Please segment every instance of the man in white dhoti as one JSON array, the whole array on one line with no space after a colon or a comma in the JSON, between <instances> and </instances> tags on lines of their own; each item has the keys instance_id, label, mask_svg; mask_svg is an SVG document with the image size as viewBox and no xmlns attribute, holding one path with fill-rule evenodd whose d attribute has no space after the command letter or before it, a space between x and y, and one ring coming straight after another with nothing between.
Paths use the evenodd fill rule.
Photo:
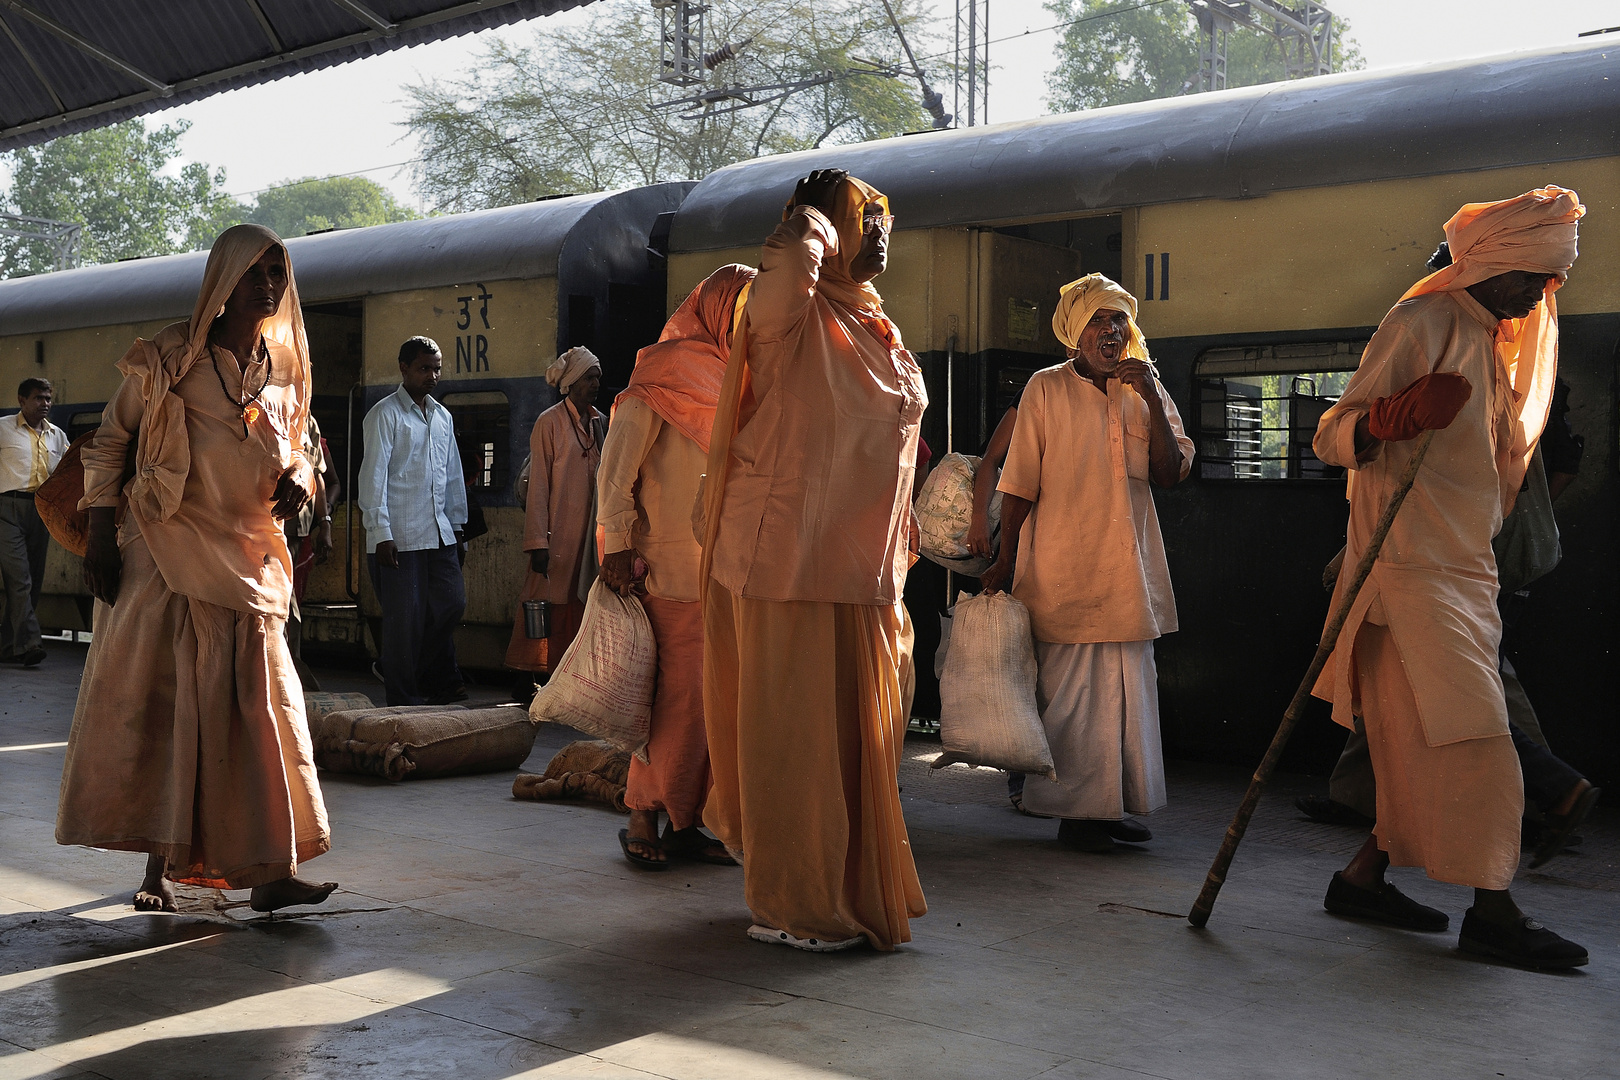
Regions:
<instances>
[{"instance_id":1,"label":"man in white dhoti","mask_svg":"<svg viewBox=\"0 0 1620 1080\"><path fill-rule=\"evenodd\" d=\"M1098 273L1065 285L1052 323L1067 348L1070 361L1035 373L1023 393L999 490L1003 493L1001 553L981 580L987 592L1001 591L1011 579L1013 595L1029 608L1038 665L1037 699L1058 775L1056 781L1028 777L1022 803L1029 814L1060 818L1059 840L1088 853L1110 851L1116 840L1138 843L1152 839L1148 827L1126 815L1151 813L1166 804L1152 640L1177 628L1174 600L1150 486L1171 487L1188 475L1195 452L1172 401L1157 378L1135 318L1136 301L1125 289Z\"/></svg>"},{"instance_id":2,"label":"man in white dhoti","mask_svg":"<svg viewBox=\"0 0 1620 1080\"><path fill-rule=\"evenodd\" d=\"M1424 429L1437 433L1339 636L1336 650L1314 693L1334 703L1333 719L1346 726L1363 719L1377 788L1374 833L1346 868L1334 876L1324 903L1329 911L1428 932L1447 929L1447 914L1404 897L1385 877L1387 866L1422 866L1432 879L1475 888L1459 937L1460 949L1539 969L1586 965L1589 954L1519 911L1508 890L1519 863L1523 788L1499 670L1498 572L1491 541L1516 498L1548 416L1556 377L1558 329L1555 297L1576 257L1576 223L1585 212L1573 191L1548 186L1502 202L1465 205L1445 226L1453 263L1416 283L1384 318L1339 402L1323 415L1313 445L1319 459L1351 470L1346 566L1356 565ZM1335 609L1351 575L1340 574Z\"/></svg>"}]
</instances>

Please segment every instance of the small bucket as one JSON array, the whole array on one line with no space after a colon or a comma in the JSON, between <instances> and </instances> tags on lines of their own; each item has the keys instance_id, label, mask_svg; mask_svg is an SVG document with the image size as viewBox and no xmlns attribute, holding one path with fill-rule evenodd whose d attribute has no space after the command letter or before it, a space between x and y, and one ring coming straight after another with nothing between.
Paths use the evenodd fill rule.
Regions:
<instances>
[{"instance_id":1,"label":"small bucket","mask_svg":"<svg viewBox=\"0 0 1620 1080\"><path fill-rule=\"evenodd\" d=\"M548 602L539 600L522 601L525 633L528 639L537 640L549 637L550 612Z\"/></svg>"}]
</instances>

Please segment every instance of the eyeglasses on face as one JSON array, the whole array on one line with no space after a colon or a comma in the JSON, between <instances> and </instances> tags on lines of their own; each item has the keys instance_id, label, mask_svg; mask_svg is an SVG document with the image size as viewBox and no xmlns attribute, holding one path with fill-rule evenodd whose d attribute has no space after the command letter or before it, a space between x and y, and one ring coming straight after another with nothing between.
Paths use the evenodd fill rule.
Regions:
<instances>
[{"instance_id":1,"label":"eyeglasses on face","mask_svg":"<svg viewBox=\"0 0 1620 1080\"><path fill-rule=\"evenodd\" d=\"M867 215L863 217L862 228L863 234L869 235L879 231L888 232L892 230L895 219L893 214L883 214L881 215Z\"/></svg>"}]
</instances>

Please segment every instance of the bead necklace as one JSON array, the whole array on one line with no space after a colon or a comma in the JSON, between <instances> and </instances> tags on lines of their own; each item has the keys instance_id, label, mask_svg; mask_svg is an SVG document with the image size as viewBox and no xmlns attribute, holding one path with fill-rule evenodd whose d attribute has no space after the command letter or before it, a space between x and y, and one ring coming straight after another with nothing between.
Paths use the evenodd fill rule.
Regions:
<instances>
[{"instance_id":1,"label":"bead necklace","mask_svg":"<svg viewBox=\"0 0 1620 1080\"><path fill-rule=\"evenodd\" d=\"M211 361L223 393L227 400L237 407L241 415L244 442L249 438L249 424L256 422L261 411L256 403L267 388L272 377L273 361L261 336L258 351L264 361L266 369L264 379L257 391L245 401L240 401L230 393L224 381L211 346L210 351Z\"/></svg>"}]
</instances>

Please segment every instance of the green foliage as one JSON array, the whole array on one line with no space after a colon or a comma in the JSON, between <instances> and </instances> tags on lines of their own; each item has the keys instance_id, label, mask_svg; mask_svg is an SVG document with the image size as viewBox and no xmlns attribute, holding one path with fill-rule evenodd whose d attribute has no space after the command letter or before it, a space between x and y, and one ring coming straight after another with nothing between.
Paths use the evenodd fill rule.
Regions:
<instances>
[{"instance_id":1,"label":"green foliage","mask_svg":"<svg viewBox=\"0 0 1620 1080\"><path fill-rule=\"evenodd\" d=\"M1059 63L1048 78L1048 104L1054 113L1095 108L1179 95L1193 90L1199 71L1199 30L1190 6L1182 0L1165 0L1142 7L1139 0L1047 0L1045 8L1060 19L1072 20L1055 49ZM1286 79L1285 57L1275 36L1238 27L1228 34L1227 86L1241 87ZM1355 70L1365 65L1345 19L1336 16L1334 70Z\"/></svg>"},{"instance_id":2,"label":"green foliage","mask_svg":"<svg viewBox=\"0 0 1620 1080\"><path fill-rule=\"evenodd\" d=\"M5 212L83 224L81 262L92 263L182 251L197 234L206 234L215 221L233 222L240 208L224 191L224 173L196 162L182 165L175 176L166 173L179 154L177 143L189 126L185 120L148 131L143 120L136 119L11 152L8 156L13 179L8 197L0 202ZM53 257L43 244L0 239L0 276L22 276L54 269Z\"/></svg>"},{"instance_id":3,"label":"green foliage","mask_svg":"<svg viewBox=\"0 0 1620 1080\"><path fill-rule=\"evenodd\" d=\"M427 81L407 89L412 107L406 124L424 152L415 177L416 189L438 210L457 211L522 202L548 195L602 190L674 179L699 178L725 165L760 155L884 137L928 126L915 80L859 73L867 60L895 63L900 47L880 4L849 0L710 0L707 49L748 41L736 59L721 64L705 87L677 88L658 82L659 26L657 14L642 0L603 0L581 26L570 29L541 24L528 48L494 41L470 73L461 78ZM731 112L723 101L708 109L658 105L721 84L759 86L827 74L835 78L782 99ZM910 35L921 35L916 0L894 4Z\"/></svg>"},{"instance_id":4,"label":"green foliage","mask_svg":"<svg viewBox=\"0 0 1620 1080\"><path fill-rule=\"evenodd\" d=\"M400 205L379 183L361 177L335 177L326 179L306 178L269 189L259 194L255 206L240 219L265 225L286 239L333 228L354 228L412 219L418 216L411 208Z\"/></svg>"}]
</instances>

